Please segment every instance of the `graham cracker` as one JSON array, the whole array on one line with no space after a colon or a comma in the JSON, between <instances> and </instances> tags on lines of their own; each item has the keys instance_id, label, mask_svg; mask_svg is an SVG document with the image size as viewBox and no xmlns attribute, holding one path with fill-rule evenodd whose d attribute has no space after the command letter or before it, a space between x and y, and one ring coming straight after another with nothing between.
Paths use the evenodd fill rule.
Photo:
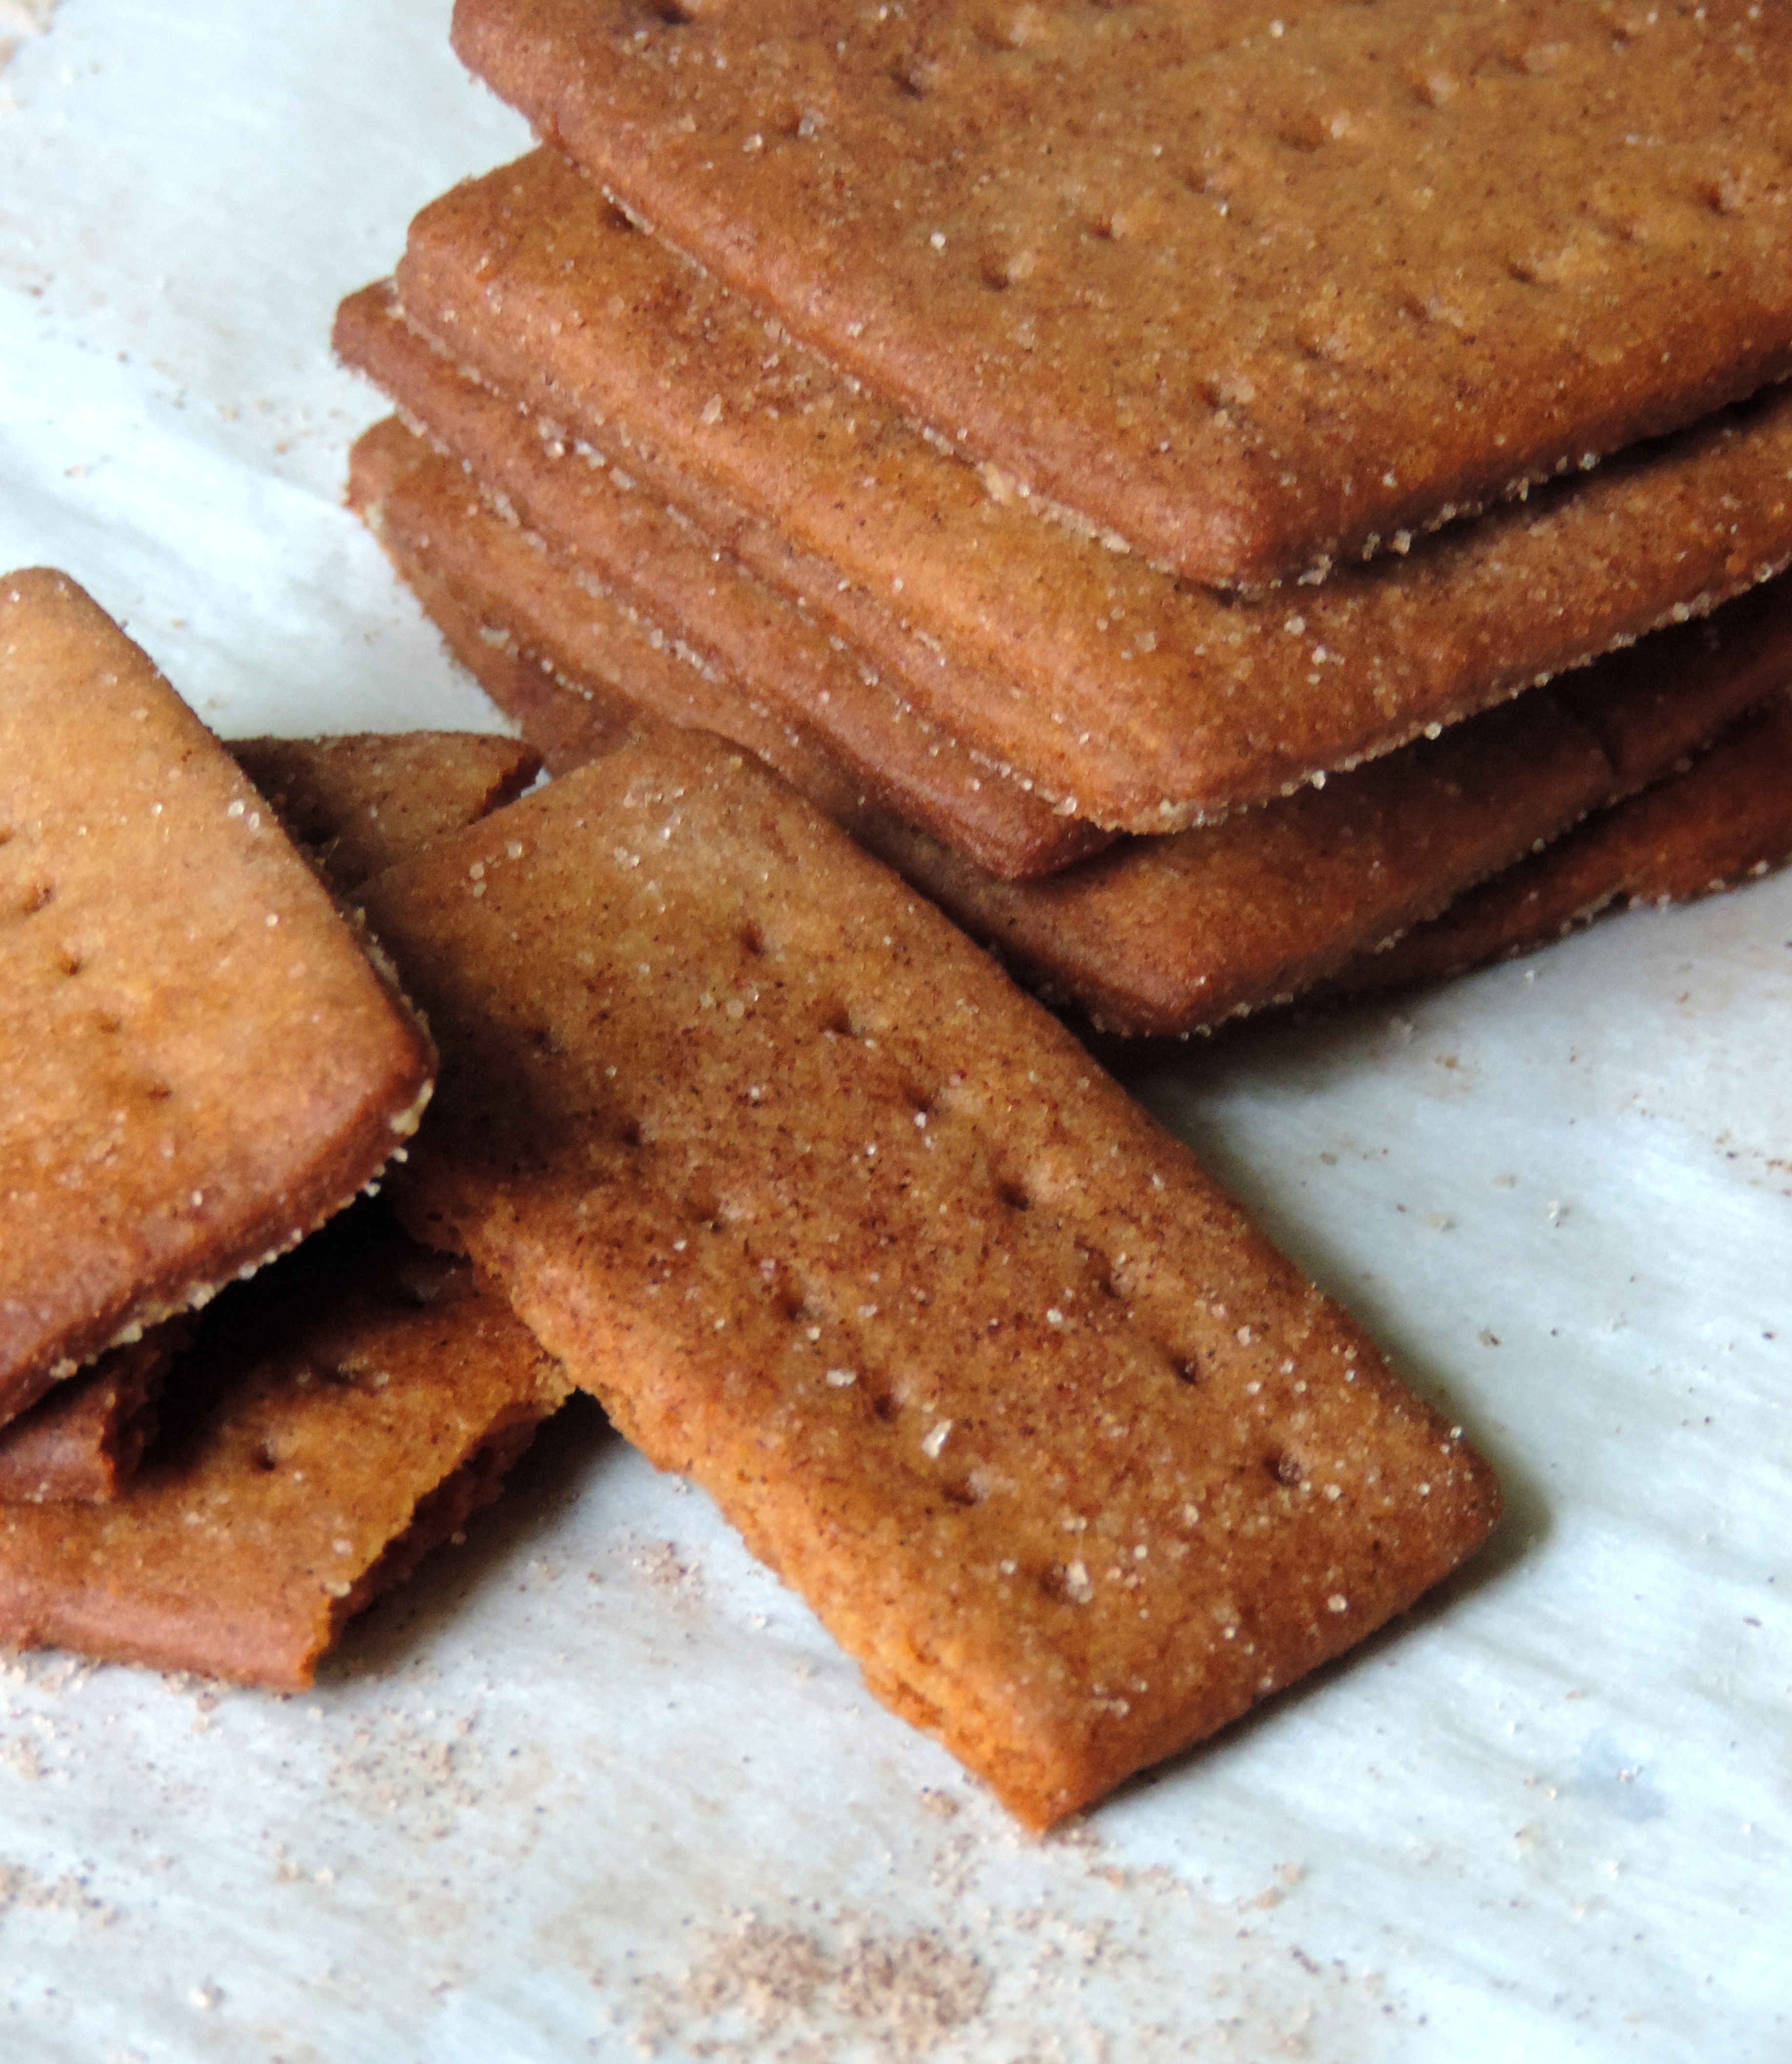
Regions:
<instances>
[{"instance_id":1,"label":"graham cracker","mask_svg":"<svg viewBox=\"0 0 1792 2064\"><path fill-rule=\"evenodd\" d=\"M131 1478L157 1428L157 1406L168 1368L188 1336L185 1321L172 1320L151 1328L134 1344L112 1349L0 1428L0 1503L104 1502L115 1498Z\"/></svg>"},{"instance_id":2,"label":"graham cracker","mask_svg":"<svg viewBox=\"0 0 1792 2064\"><path fill-rule=\"evenodd\" d=\"M978 868L898 817L810 785L809 798L1054 1002L1078 1010L1099 1030L1129 1036L1184 1035L1297 994L1415 924L1592 811L1641 786L1792 675L1792 588L1782 577L1697 620L1658 632L1561 681L1312 788L1221 821L1156 839L1132 839L1043 880L1011 882ZM579 691L590 643L588 614L563 561L552 605L547 548L522 554L508 526L468 497L457 468L381 433L377 447L412 464L404 481L385 480L382 530L388 548L458 652L561 768L612 748L611 724L587 735ZM509 677L507 640L534 657ZM373 492L372 453L357 452L357 474Z\"/></svg>"},{"instance_id":3,"label":"graham cracker","mask_svg":"<svg viewBox=\"0 0 1792 2064\"><path fill-rule=\"evenodd\" d=\"M1783 692L1772 698L1685 767L1462 897L1432 922L1415 927L1383 951L1353 960L1323 990L1326 996L1353 997L1435 981L1547 945L1611 909L1685 900L1725 889L1792 858L1792 704Z\"/></svg>"},{"instance_id":4,"label":"graham cracker","mask_svg":"<svg viewBox=\"0 0 1792 2064\"><path fill-rule=\"evenodd\" d=\"M233 761L124 635L65 576L35 570L0 578L0 1045L10 1058L0 1077L0 1421L14 1416L83 1361L210 1296L219 1285L292 1244L371 1181L413 1131L431 1086L434 1058L427 1036L357 940Z\"/></svg>"},{"instance_id":5,"label":"graham cracker","mask_svg":"<svg viewBox=\"0 0 1792 2064\"><path fill-rule=\"evenodd\" d=\"M478 1286L468 1267L417 1249L365 1206L349 1213L252 1283L232 1288L207 1314L166 1409L164 1433L123 1495L110 1506L0 1507L0 1639L285 1689L302 1688L344 1624L496 1494L504 1473L569 1386L500 1298Z\"/></svg>"},{"instance_id":6,"label":"graham cracker","mask_svg":"<svg viewBox=\"0 0 1792 2064\"><path fill-rule=\"evenodd\" d=\"M953 741L893 698L870 661L818 625L781 590L768 586L684 519L635 489L620 467L603 467L587 448L564 465L551 463L536 427L492 390L461 374L401 318L389 289L375 286L348 299L337 313L333 340L338 355L377 381L399 405L406 421L467 466L494 507L548 538L599 591L665 631L814 737L850 779L991 871L1017 877L1047 872L1108 842L1106 836L973 764Z\"/></svg>"},{"instance_id":7,"label":"graham cracker","mask_svg":"<svg viewBox=\"0 0 1792 2064\"><path fill-rule=\"evenodd\" d=\"M1792 22L1778 6L1616 8L1602 0L1441 11L1427 0L1318 7L1272 21L1255 6L1042 0L992 10L934 1L847 12L809 0L667 7L649 0L458 0L454 42L466 62L668 240L934 429L1201 582L1262 582L1338 558L1697 417L1792 369Z\"/></svg>"},{"instance_id":8,"label":"graham cracker","mask_svg":"<svg viewBox=\"0 0 1792 2064\"><path fill-rule=\"evenodd\" d=\"M358 734L300 740L261 737L228 741L227 749L275 810L288 834L304 849L334 889L343 894L398 859L484 816L523 792L541 772L542 759L531 746L500 735L422 731L404 734Z\"/></svg>"},{"instance_id":9,"label":"graham cracker","mask_svg":"<svg viewBox=\"0 0 1792 2064\"><path fill-rule=\"evenodd\" d=\"M745 756L688 733L615 751L367 885L369 917L428 1009L443 1050L443 1090L396 1194L414 1232L472 1255L542 1340L658 1464L691 1475L858 1660L874 1693L939 1737L1029 1824L1045 1824L1218 1726L1397 1613L1480 1542L1499 1509L1491 1475L1453 1429L1400 1385L1347 1316L1310 1288L1068 1036L936 913Z\"/></svg>"},{"instance_id":10,"label":"graham cracker","mask_svg":"<svg viewBox=\"0 0 1792 2064\"><path fill-rule=\"evenodd\" d=\"M1268 797L1472 712L1661 623L1709 608L1792 558L1792 391L1785 391L1434 537L1325 582L1242 603L1177 579L1139 553L1043 515L999 469L975 469L942 450L868 388L839 375L753 306L628 224L578 172L546 151L454 190L416 218L397 277L406 313L444 353L542 422L543 470L555 443L576 470L581 443L694 520L704 532L870 658L890 687L928 722L1067 814L1140 834L1170 831ZM1498 421L1492 403L1478 396L1474 421Z\"/></svg>"}]
</instances>

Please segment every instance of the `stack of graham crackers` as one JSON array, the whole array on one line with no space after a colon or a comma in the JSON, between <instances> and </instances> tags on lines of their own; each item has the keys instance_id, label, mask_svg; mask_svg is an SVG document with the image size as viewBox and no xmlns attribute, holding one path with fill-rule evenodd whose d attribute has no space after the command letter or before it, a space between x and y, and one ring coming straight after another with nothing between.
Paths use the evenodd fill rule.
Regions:
<instances>
[{"instance_id":1,"label":"stack of graham crackers","mask_svg":"<svg viewBox=\"0 0 1792 2064\"><path fill-rule=\"evenodd\" d=\"M1273 18L1256 8L1026 0L988 8L459 0L456 48L553 146L449 194L417 218L394 280L344 304L337 342L398 405L356 450L352 494L454 646L556 766L574 764L641 707L748 746L1051 996L1117 1031L1185 1033L1309 987L1403 978L1551 932L1606 899L1713 886L1792 849L1786 689L1792 662L1792 393L1775 387L1792 369L1792 24L1774 9L1627 10L1587 0L1442 14L1419 0ZM1747 713L1748 744L1689 764ZM1738 768L1758 773L1746 809L1731 803ZM1556 857L1534 849L1592 820Z\"/></svg>"}]
</instances>

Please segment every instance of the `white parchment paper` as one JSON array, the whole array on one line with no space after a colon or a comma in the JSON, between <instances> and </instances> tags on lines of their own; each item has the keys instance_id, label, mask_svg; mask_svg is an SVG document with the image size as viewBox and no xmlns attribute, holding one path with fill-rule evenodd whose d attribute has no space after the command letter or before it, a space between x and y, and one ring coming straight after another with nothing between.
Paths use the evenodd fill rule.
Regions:
<instances>
[{"instance_id":1,"label":"white parchment paper","mask_svg":"<svg viewBox=\"0 0 1792 2064\"><path fill-rule=\"evenodd\" d=\"M1024 1838L942 1752L878 1709L802 1606L752 1562L703 1498L653 1474L584 1409L539 1450L486 1525L358 1627L311 1696L285 1700L35 1656L0 1670L0 2056L10 2060L731 2058L1021 2060L1309 2058L1326 2063L1792 2058L1792 1988L1783 1949L1792 1820L1792 1561L1786 1551L1792 1161L1792 878L1689 910L1629 916L1525 965L1316 1025L1267 1026L1140 1065L1135 1085L1499 1465L1511 1516L1476 1568L1358 1654L1044 1843ZM452 181L524 148L524 128L462 74L446 48L446 0L16 1L1 17L0 298L0 566L61 564L119 617L221 732L496 724L340 502L346 444L381 407L327 353L337 299L391 267L410 212Z\"/></svg>"}]
</instances>

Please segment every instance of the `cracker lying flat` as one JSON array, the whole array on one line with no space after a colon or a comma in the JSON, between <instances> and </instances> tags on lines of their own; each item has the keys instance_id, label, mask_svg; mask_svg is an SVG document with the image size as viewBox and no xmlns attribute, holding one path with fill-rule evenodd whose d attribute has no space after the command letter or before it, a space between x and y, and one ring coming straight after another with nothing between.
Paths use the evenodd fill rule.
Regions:
<instances>
[{"instance_id":1,"label":"cracker lying flat","mask_svg":"<svg viewBox=\"0 0 1792 2064\"><path fill-rule=\"evenodd\" d=\"M813 621L782 590L767 585L685 519L626 484L628 476L576 454L570 464L549 463L538 429L501 397L460 373L399 317L388 289L373 288L345 301L336 318L334 346L343 358L380 381L411 422L470 466L487 497L555 540L591 583L668 634L680 653L698 655L817 739L851 779L981 865L1014 877L1046 873L1107 842L1104 836L975 764L950 740L903 707L882 684L870 661Z\"/></svg>"},{"instance_id":2,"label":"cracker lying flat","mask_svg":"<svg viewBox=\"0 0 1792 2064\"><path fill-rule=\"evenodd\" d=\"M121 632L63 576L34 571L0 578L0 1419L13 1416L84 1360L210 1296L217 1285L292 1244L375 1176L414 1126L430 1087L434 1056L426 1036L378 973L235 764Z\"/></svg>"},{"instance_id":3,"label":"cracker lying flat","mask_svg":"<svg viewBox=\"0 0 1792 2064\"><path fill-rule=\"evenodd\" d=\"M504 1473L569 1386L501 1300L478 1287L468 1267L417 1250L365 1207L345 1217L252 1284L232 1288L204 1319L161 1439L123 1496L109 1506L0 1508L0 1639L285 1688L301 1688L344 1624L496 1494Z\"/></svg>"},{"instance_id":4,"label":"cracker lying flat","mask_svg":"<svg viewBox=\"0 0 1792 2064\"><path fill-rule=\"evenodd\" d=\"M1102 1030L1130 1035L1181 1035L1296 994L1401 930L1434 916L1471 884L1509 865L1536 844L1652 780L1792 674L1792 587L1784 577L1726 605L1708 619L1662 631L1564 679L1326 782L1212 825L1124 844L1042 881L1010 882L973 865L894 816L797 769L804 793L1055 1002L1075 1006ZM586 726L579 691L595 659L632 680L625 656L606 659L599 623L567 564L544 547L526 548L509 527L470 498L458 468L376 432L356 450L357 490L379 504L385 546L462 658L559 768L612 749L614 725ZM746 744L739 705L716 711L714 725ZM538 661L511 671L504 649L514 639Z\"/></svg>"},{"instance_id":5,"label":"cracker lying flat","mask_svg":"<svg viewBox=\"0 0 1792 2064\"><path fill-rule=\"evenodd\" d=\"M1482 1540L1498 1510L1491 1476L1458 1435L1395 1381L1349 1317L1314 1292L1072 1041L943 920L769 777L724 748L676 733L611 754L368 885L369 917L425 1000L444 1050L444 1090L406 1169L400 1209L432 1241L462 1247L502 1282L529 1326L660 1465L690 1473L859 1660L875 1693L940 1737L1028 1822L1044 1824L1219 1725L1397 1612Z\"/></svg>"},{"instance_id":6,"label":"cracker lying flat","mask_svg":"<svg viewBox=\"0 0 1792 2064\"><path fill-rule=\"evenodd\" d=\"M1567 835L1544 851L1465 895L1434 922L1416 927L1384 951L1350 962L1323 993L1349 997L1433 981L1545 945L1613 907L1682 900L1721 889L1792 858L1792 704L1781 694L1682 771Z\"/></svg>"},{"instance_id":7,"label":"cracker lying flat","mask_svg":"<svg viewBox=\"0 0 1792 2064\"><path fill-rule=\"evenodd\" d=\"M533 748L513 739L486 734L421 731L402 735L365 734L302 740L264 737L229 741L227 749L274 808L288 834L308 850L334 889L345 893L394 861L490 813L525 790L540 772L541 760Z\"/></svg>"},{"instance_id":8,"label":"cracker lying flat","mask_svg":"<svg viewBox=\"0 0 1792 2064\"><path fill-rule=\"evenodd\" d=\"M1251 603L1230 603L1038 513L1003 475L947 456L872 393L840 378L747 305L627 224L553 153L542 152L443 196L414 221L398 276L406 311L449 355L544 421L543 465L557 441L576 471L581 442L695 519L709 536L871 658L887 684L964 748L1027 779L1053 806L1116 828L1160 832L1253 800L1460 717L1677 615L1709 607L1792 557L1792 392L1422 542L1408 553Z\"/></svg>"},{"instance_id":9,"label":"cracker lying flat","mask_svg":"<svg viewBox=\"0 0 1792 2064\"><path fill-rule=\"evenodd\" d=\"M152 1328L135 1343L111 1350L0 1428L0 1502L103 1502L117 1496L132 1476L159 1424L157 1406L168 1367L187 1338L186 1322L176 1320Z\"/></svg>"},{"instance_id":10,"label":"cracker lying flat","mask_svg":"<svg viewBox=\"0 0 1792 2064\"><path fill-rule=\"evenodd\" d=\"M991 10L937 1L846 12L808 0L684 7L644 0L458 0L454 43L465 60L660 232L937 429L1203 581L1285 574L1696 417L1792 368L1792 18L1774 5L1617 10L1600 0L1441 11L1429 0L1316 7L1273 22L1254 4L1043 0Z\"/></svg>"}]
</instances>

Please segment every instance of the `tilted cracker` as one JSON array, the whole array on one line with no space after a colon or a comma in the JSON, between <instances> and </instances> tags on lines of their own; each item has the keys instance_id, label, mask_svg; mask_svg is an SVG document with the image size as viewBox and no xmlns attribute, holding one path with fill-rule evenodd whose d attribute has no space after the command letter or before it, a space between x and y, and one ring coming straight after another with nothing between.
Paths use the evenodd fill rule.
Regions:
<instances>
[{"instance_id":1,"label":"tilted cracker","mask_svg":"<svg viewBox=\"0 0 1792 2064\"><path fill-rule=\"evenodd\" d=\"M882 683L871 661L817 623L783 591L764 583L685 518L636 490L621 467L603 468L588 452L551 464L538 429L494 391L460 373L401 318L388 291L377 287L349 298L338 311L333 339L338 355L381 382L409 421L469 466L482 491L499 511L549 534L598 591L637 611L684 655L700 656L802 729L811 730L849 778L979 864L1011 877L1046 873L1108 842L1105 836L975 764L950 739L903 707Z\"/></svg>"},{"instance_id":2,"label":"tilted cracker","mask_svg":"<svg viewBox=\"0 0 1792 2064\"><path fill-rule=\"evenodd\" d=\"M261 737L228 740L227 750L273 807L289 835L308 851L333 888L342 893L405 855L482 817L523 792L541 772L541 758L530 746L498 735L419 730L405 734L353 734L309 739Z\"/></svg>"},{"instance_id":3,"label":"tilted cracker","mask_svg":"<svg viewBox=\"0 0 1792 2064\"><path fill-rule=\"evenodd\" d=\"M844 381L750 307L625 222L552 153L543 151L444 196L414 222L398 276L406 312L446 353L547 425L576 469L580 441L677 506L768 582L787 585L820 621L873 658L886 683L943 732L1068 812L1140 834L1172 830L1397 745L1677 617L1699 612L1784 566L1792 554L1792 390L1710 422L1376 562L1246 603L1223 599L1039 514L1004 477L946 455L870 391Z\"/></svg>"},{"instance_id":4,"label":"tilted cracker","mask_svg":"<svg viewBox=\"0 0 1792 2064\"><path fill-rule=\"evenodd\" d=\"M511 799L535 777L541 761L530 748L508 739L470 733L419 732L292 740L271 738L232 741L228 748L338 894L353 887L364 877ZM163 1377L190 1330L181 1320L153 1328L135 1344L108 1351L0 1429L0 1502L103 1502L116 1498L130 1480L155 1431Z\"/></svg>"},{"instance_id":5,"label":"tilted cracker","mask_svg":"<svg viewBox=\"0 0 1792 2064\"><path fill-rule=\"evenodd\" d=\"M0 578L0 1419L11 1417L83 1361L175 1312L204 1302L220 1285L293 1244L374 1178L413 1131L431 1086L434 1057L427 1037L366 954L235 763L120 631L65 576L38 570Z\"/></svg>"},{"instance_id":6,"label":"tilted cracker","mask_svg":"<svg viewBox=\"0 0 1792 2064\"><path fill-rule=\"evenodd\" d=\"M443 1094L406 1169L399 1208L421 1236L470 1252L544 1343L660 1465L691 1474L857 1658L876 1694L938 1736L1027 1821L1043 1825L1216 1727L1383 1622L1473 1550L1498 1510L1491 1473L1454 1430L1398 1385L1349 1318L1304 1283L1168 1137L950 925L774 780L727 748L677 733L620 750L367 885L368 916L426 1002L444 1050Z\"/></svg>"},{"instance_id":7,"label":"tilted cracker","mask_svg":"<svg viewBox=\"0 0 1792 2064\"><path fill-rule=\"evenodd\" d=\"M1684 900L1717 891L1766 872L1792 857L1792 703L1782 692L1681 771L1571 832L1538 854L1469 892L1430 924L1415 926L1382 953L1359 957L1320 992L1326 996L1353 997L1432 982L1547 945L1612 908Z\"/></svg>"},{"instance_id":8,"label":"tilted cracker","mask_svg":"<svg viewBox=\"0 0 1792 2064\"><path fill-rule=\"evenodd\" d=\"M942 0L847 10L809 0L668 6L654 0L458 0L454 39L464 60L665 236L936 429L1202 581L1255 581L1298 571L1697 417L1792 369L1792 17L1774 4L1616 8L1602 0L1440 10L1430 0L1315 7L1273 21L1255 4L1043 0L994 10Z\"/></svg>"},{"instance_id":9,"label":"tilted cracker","mask_svg":"<svg viewBox=\"0 0 1792 2064\"><path fill-rule=\"evenodd\" d=\"M233 1287L205 1316L167 1409L164 1434L120 1498L109 1506L0 1507L0 1639L288 1689L302 1688L345 1623L496 1494L503 1475L570 1386L499 1297L478 1285L469 1267L418 1249L364 1205L250 1284Z\"/></svg>"}]
</instances>

